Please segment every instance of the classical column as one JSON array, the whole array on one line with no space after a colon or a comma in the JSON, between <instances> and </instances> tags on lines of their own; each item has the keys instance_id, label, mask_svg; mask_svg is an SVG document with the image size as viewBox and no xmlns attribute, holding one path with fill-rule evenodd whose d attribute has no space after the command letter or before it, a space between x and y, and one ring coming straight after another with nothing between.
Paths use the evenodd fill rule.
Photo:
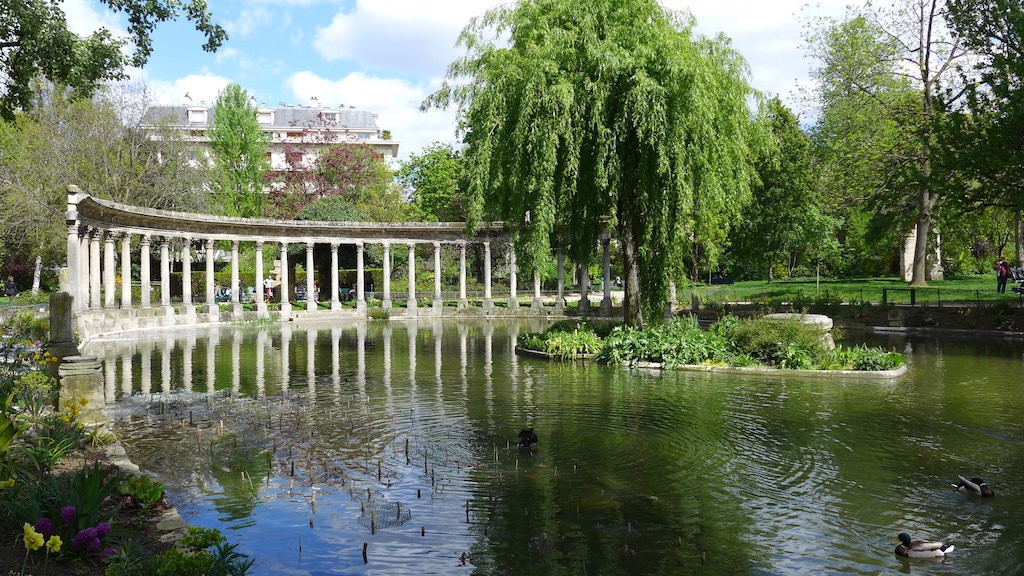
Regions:
<instances>
[{"instance_id":1,"label":"classical column","mask_svg":"<svg viewBox=\"0 0 1024 576\"><path fill-rule=\"evenodd\" d=\"M443 303L441 292L442 283L441 278L442 273L441 266L441 247L439 242L433 242L434 252L434 286L433 307L436 314L442 313Z\"/></svg>"},{"instance_id":2,"label":"classical column","mask_svg":"<svg viewBox=\"0 0 1024 576\"><path fill-rule=\"evenodd\" d=\"M88 310L90 307L90 298L89 293L90 289L89 274L90 270L89 255L89 236L88 227L79 224L78 229L78 235L76 239L77 251L77 275L74 279L75 283L75 294L78 301L77 309L82 310Z\"/></svg>"},{"instance_id":3,"label":"classical column","mask_svg":"<svg viewBox=\"0 0 1024 576\"><path fill-rule=\"evenodd\" d=\"M280 286L281 292L280 299L281 313L282 319L286 319L290 313L291 309L291 305L289 301L288 290L289 286L288 281L289 268L287 258L287 251L288 247L287 243L282 242L280 246L281 274L281 282Z\"/></svg>"},{"instance_id":4,"label":"classical column","mask_svg":"<svg viewBox=\"0 0 1024 576\"><path fill-rule=\"evenodd\" d=\"M316 304L317 300L315 290L314 253L314 243L311 241L306 241L306 307L307 311L312 311L316 310Z\"/></svg>"},{"instance_id":5,"label":"classical column","mask_svg":"<svg viewBox=\"0 0 1024 576\"><path fill-rule=\"evenodd\" d=\"M612 304L611 290L612 286L610 275L610 239L607 234L603 234L601 239L601 243L603 248L603 290L604 294L601 304L601 310L604 315L611 314Z\"/></svg>"},{"instance_id":6,"label":"classical column","mask_svg":"<svg viewBox=\"0 0 1024 576\"><path fill-rule=\"evenodd\" d=\"M219 312L218 306L215 299L214 258L214 240L208 239L205 243L205 262L206 266L205 283L205 301L204 312L209 314Z\"/></svg>"},{"instance_id":7,"label":"classical column","mask_svg":"<svg viewBox=\"0 0 1024 576\"><path fill-rule=\"evenodd\" d=\"M493 304L491 288L491 257L490 242L488 241L483 242L484 248L484 293L483 308L486 310L493 308Z\"/></svg>"},{"instance_id":8,"label":"classical column","mask_svg":"<svg viewBox=\"0 0 1024 576\"><path fill-rule=\"evenodd\" d=\"M383 287L382 308L387 309L391 309L390 278L391 271L390 264L390 246L389 242L384 242L383 247L384 251L383 256Z\"/></svg>"},{"instance_id":9,"label":"classical column","mask_svg":"<svg viewBox=\"0 0 1024 576\"><path fill-rule=\"evenodd\" d=\"M541 282L539 268L534 267L533 272L533 297L531 303L531 307L539 311L543 309L543 302L541 296Z\"/></svg>"},{"instance_id":10,"label":"classical column","mask_svg":"<svg viewBox=\"0 0 1024 576\"><path fill-rule=\"evenodd\" d=\"M101 230L93 229L90 239L90 307L96 311L102 308L101 296L101 271L100 248L100 237L103 233Z\"/></svg>"},{"instance_id":11,"label":"classical column","mask_svg":"<svg viewBox=\"0 0 1024 576\"><path fill-rule=\"evenodd\" d=\"M69 292L73 298L72 303L72 309L74 313L83 310L80 293L80 284L79 279L81 274L80 267L81 260L79 252L79 244L78 235L79 223L77 219L67 223L67 263L68 273L70 280Z\"/></svg>"},{"instance_id":12,"label":"classical column","mask_svg":"<svg viewBox=\"0 0 1024 576\"><path fill-rule=\"evenodd\" d=\"M518 308L517 285L517 272L516 255L514 245L514 243L509 243L508 252L509 256L510 292L510 296L508 304L509 309L512 310Z\"/></svg>"},{"instance_id":13,"label":"classical column","mask_svg":"<svg viewBox=\"0 0 1024 576\"><path fill-rule=\"evenodd\" d=\"M264 286L265 280L263 266L263 248L264 242L260 240L255 242L255 301L258 316L263 317L267 315L267 305L265 297L266 286Z\"/></svg>"},{"instance_id":14,"label":"classical column","mask_svg":"<svg viewBox=\"0 0 1024 576\"><path fill-rule=\"evenodd\" d=\"M151 237L148 235L142 235L140 242L141 250L140 261L140 278L141 292L140 303L141 307L146 308L151 307L151 275L150 271L151 261Z\"/></svg>"},{"instance_id":15,"label":"classical column","mask_svg":"<svg viewBox=\"0 0 1024 576\"><path fill-rule=\"evenodd\" d=\"M170 238L165 237L160 242L160 246L161 262L160 267L161 289L161 305L168 316L172 316L175 312L170 308L171 302L170 262L169 251Z\"/></svg>"},{"instance_id":16,"label":"classical column","mask_svg":"<svg viewBox=\"0 0 1024 576\"><path fill-rule=\"evenodd\" d=\"M564 289L565 285L564 266L564 253L562 248L560 245L557 249L556 267L557 283L557 293L555 305L557 311L561 313L565 306Z\"/></svg>"},{"instance_id":17,"label":"classical column","mask_svg":"<svg viewBox=\"0 0 1024 576\"><path fill-rule=\"evenodd\" d=\"M115 245L115 236L113 232L107 231L104 240L103 267L103 298L104 308L109 309L115 308L116 298L116 286L115 282L116 278Z\"/></svg>"},{"instance_id":18,"label":"classical column","mask_svg":"<svg viewBox=\"0 0 1024 576\"><path fill-rule=\"evenodd\" d=\"M414 268L415 264L415 243L410 242L408 245L408 278L409 284L408 288L407 309L407 313L414 314L417 307L416 297L415 276Z\"/></svg>"},{"instance_id":19,"label":"classical column","mask_svg":"<svg viewBox=\"0 0 1024 576\"><path fill-rule=\"evenodd\" d=\"M466 291L466 243L464 241L459 243L459 271L459 293L458 308L463 309L468 306L468 301Z\"/></svg>"},{"instance_id":20,"label":"classical column","mask_svg":"<svg viewBox=\"0 0 1024 576\"><path fill-rule=\"evenodd\" d=\"M330 302L331 310L340 310L341 306L339 299L339 261L338 254L339 244L335 242L330 243L331 257L331 297Z\"/></svg>"},{"instance_id":21,"label":"classical column","mask_svg":"<svg viewBox=\"0 0 1024 576\"><path fill-rule=\"evenodd\" d=\"M674 310L677 298L676 284L674 280L670 280L668 284L668 297L665 306L664 314L665 318L672 318L674 315Z\"/></svg>"},{"instance_id":22,"label":"classical column","mask_svg":"<svg viewBox=\"0 0 1024 576\"><path fill-rule=\"evenodd\" d=\"M121 237L121 307L125 309L131 308L131 234L125 232Z\"/></svg>"},{"instance_id":23,"label":"classical column","mask_svg":"<svg viewBox=\"0 0 1024 576\"><path fill-rule=\"evenodd\" d=\"M183 312L187 315L194 315L195 309L193 303L192 278L192 263L191 250L192 240L189 236L183 239L183 244L181 253L182 267L182 303Z\"/></svg>"},{"instance_id":24,"label":"classical column","mask_svg":"<svg viewBox=\"0 0 1024 576\"><path fill-rule=\"evenodd\" d=\"M366 306L364 281L365 283L364 262L364 245L361 241L356 243L356 288L357 292L356 297L356 301L357 311L361 312L365 312Z\"/></svg>"},{"instance_id":25,"label":"classical column","mask_svg":"<svg viewBox=\"0 0 1024 576\"><path fill-rule=\"evenodd\" d=\"M241 289L239 278L239 240L233 240L231 247L231 263L230 298L232 313L236 314L241 312L242 308L241 304L242 300L240 293Z\"/></svg>"},{"instance_id":26,"label":"classical column","mask_svg":"<svg viewBox=\"0 0 1024 576\"><path fill-rule=\"evenodd\" d=\"M578 264L579 274L580 298L578 309L581 315L589 313L590 309L589 290L589 286L590 282L588 265L583 263Z\"/></svg>"}]
</instances>

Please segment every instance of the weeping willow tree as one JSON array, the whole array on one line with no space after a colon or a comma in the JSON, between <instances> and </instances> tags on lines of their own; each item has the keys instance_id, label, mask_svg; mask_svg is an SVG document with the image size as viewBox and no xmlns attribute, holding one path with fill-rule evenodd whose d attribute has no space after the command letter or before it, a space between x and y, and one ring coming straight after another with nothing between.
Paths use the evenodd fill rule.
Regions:
<instances>
[{"instance_id":1,"label":"weeping willow tree","mask_svg":"<svg viewBox=\"0 0 1024 576\"><path fill-rule=\"evenodd\" d=\"M507 221L526 264L548 260L552 241L565 248L576 261L588 262L602 233L610 230L620 241L625 269L625 318L630 325L643 326L644 318L664 308L668 279L681 277L685 257L698 252L713 262L720 252L729 227L748 198L752 172L748 154L755 133L747 100L752 95L745 63L722 36L712 39L695 36L691 16L666 10L654 0L522 0L516 4L498 7L471 21L458 40L467 53L449 66L447 82L424 102L424 108L456 106L466 162L470 224L486 219Z\"/></svg>"}]
</instances>

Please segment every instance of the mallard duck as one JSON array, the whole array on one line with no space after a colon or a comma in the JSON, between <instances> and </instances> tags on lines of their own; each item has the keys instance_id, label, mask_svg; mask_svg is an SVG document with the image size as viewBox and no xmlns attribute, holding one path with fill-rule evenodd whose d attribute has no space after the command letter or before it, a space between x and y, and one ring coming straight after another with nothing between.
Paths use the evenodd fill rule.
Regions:
<instances>
[{"instance_id":1,"label":"mallard duck","mask_svg":"<svg viewBox=\"0 0 1024 576\"><path fill-rule=\"evenodd\" d=\"M941 542L937 542L920 540L912 540L909 534L901 532L893 543L898 545L895 549L895 554L905 557L916 558L927 558L942 557L952 552L955 547L951 544L945 544Z\"/></svg>"},{"instance_id":2,"label":"mallard duck","mask_svg":"<svg viewBox=\"0 0 1024 576\"><path fill-rule=\"evenodd\" d=\"M967 493L985 497L992 497L996 494L993 489L979 477L975 477L968 480L962 476L958 475L958 483L951 485L957 490L963 489Z\"/></svg>"}]
</instances>

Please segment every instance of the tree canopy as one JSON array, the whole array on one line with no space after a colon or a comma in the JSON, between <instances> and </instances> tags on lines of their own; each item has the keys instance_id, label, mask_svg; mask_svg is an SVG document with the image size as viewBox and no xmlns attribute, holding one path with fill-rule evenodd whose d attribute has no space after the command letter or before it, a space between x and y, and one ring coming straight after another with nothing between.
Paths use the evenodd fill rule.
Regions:
<instances>
[{"instance_id":1,"label":"tree canopy","mask_svg":"<svg viewBox=\"0 0 1024 576\"><path fill-rule=\"evenodd\" d=\"M401 166L397 173L396 178L420 213L420 217L426 220L443 221L462 221L466 220L465 193L463 189L463 179L464 171L460 153L449 145L436 142L424 148L422 154L412 154Z\"/></svg>"},{"instance_id":2,"label":"tree canopy","mask_svg":"<svg viewBox=\"0 0 1024 576\"><path fill-rule=\"evenodd\" d=\"M231 83L220 92L214 105L213 118L209 126L210 148L212 152L215 168L214 188L226 214L235 216L248 217L262 216L263 188L263 177L270 167L267 157L269 148L269 141L259 125L254 107L250 103L249 95L239 84Z\"/></svg>"},{"instance_id":3,"label":"tree canopy","mask_svg":"<svg viewBox=\"0 0 1024 576\"><path fill-rule=\"evenodd\" d=\"M670 279L681 274L683 258L698 246L709 261L717 257L726 232L747 199L754 174L749 157L754 131L747 100L751 95L746 64L725 37L705 38L693 34L693 18L667 10L654 0L598 0L582 3L566 0L523 0L493 9L470 23L459 38L467 54L450 65L446 84L424 102L424 107L457 105L466 161L470 221L503 218L510 227L526 263L548 260L552 239L578 261L587 262L602 233L611 228L621 243L626 279L626 322L642 326L645 313L660 315Z\"/></svg>"},{"instance_id":4,"label":"tree canopy","mask_svg":"<svg viewBox=\"0 0 1024 576\"><path fill-rule=\"evenodd\" d=\"M60 0L0 0L0 86L0 117L12 120L16 110L28 110L35 106L34 99L37 95L32 83L38 77L70 87L80 97L88 97L106 81L124 78L124 68L128 66L143 67L152 52L152 34L158 24L185 16L207 39L202 49L214 52L227 38L226 32L213 21L205 0L101 0L110 10L127 15L129 38L117 38L104 27L87 37L80 37L69 30ZM133 48L128 50L129 41Z\"/></svg>"}]
</instances>

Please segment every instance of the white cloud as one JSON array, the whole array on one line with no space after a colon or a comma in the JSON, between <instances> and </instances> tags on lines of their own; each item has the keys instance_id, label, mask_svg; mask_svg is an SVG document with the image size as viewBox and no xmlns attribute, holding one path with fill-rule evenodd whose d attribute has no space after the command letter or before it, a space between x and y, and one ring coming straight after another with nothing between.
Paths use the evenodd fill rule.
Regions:
<instances>
[{"instance_id":1,"label":"white cloud","mask_svg":"<svg viewBox=\"0 0 1024 576\"><path fill-rule=\"evenodd\" d=\"M127 30L120 23L118 17L105 7L97 7L93 1L87 0L65 0L59 4L65 15L69 30L79 35L87 36L104 26L116 36L127 36Z\"/></svg>"},{"instance_id":2,"label":"white cloud","mask_svg":"<svg viewBox=\"0 0 1024 576\"><path fill-rule=\"evenodd\" d=\"M189 75L173 81L166 81L148 78L143 73L138 79L145 83L156 104L166 105L199 104L204 102L208 105L212 105L220 91L224 89L231 80L213 74L206 73ZM187 93L191 100L184 97Z\"/></svg>"},{"instance_id":3,"label":"white cloud","mask_svg":"<svg viewBox=\"0 0 1024 576\"><path fill-rule=\"evenodd\" d=\"M358 0L351 11L337 13L326 27L318 28L313 46L327 60L350 60L358 63L362 69L383 70L420 77L443 75L446 66L459 54L454 45L458 35L471 18L500 3L495 0L455 0L444 3L443 7L437 4L420 0L395 0L384 2L373 0Z\"/></svg>"},{"instance_id":4,"label":"white cloud","mask_svg":"<svg viewBox=\"0 0 1024 576\"><path fill-rule=\"evenodd\" d=\"M453 112L436 110L423 113L419 112L419 104L432 91L431 83L414 84L401 79L373 77L360 72L351 73L338 80L325 79L312 72L302 71L291 76L287 83L296 101L306 103L314 96L324 105L345 105L378 113L378 126L392 131L394 138L400 142L399 158L406 158L413 153L420 153L425 146L435 141L455 143L455 116Z\"/></svg>"},{"instance_id":5,"label":"white cloud","mask_svg":"<svg viewBox=\"0 0 1024 576\"><path fill-rule=\"evenodd\" d=\"M237 14L237 18L233 20L224 22L224 26L230 37L243 37L248 36L253 33L270 25L278 25L276 18L272 11L265 6L255 5L251 5L246 7Z\"/></svg>"}]
</instances>

